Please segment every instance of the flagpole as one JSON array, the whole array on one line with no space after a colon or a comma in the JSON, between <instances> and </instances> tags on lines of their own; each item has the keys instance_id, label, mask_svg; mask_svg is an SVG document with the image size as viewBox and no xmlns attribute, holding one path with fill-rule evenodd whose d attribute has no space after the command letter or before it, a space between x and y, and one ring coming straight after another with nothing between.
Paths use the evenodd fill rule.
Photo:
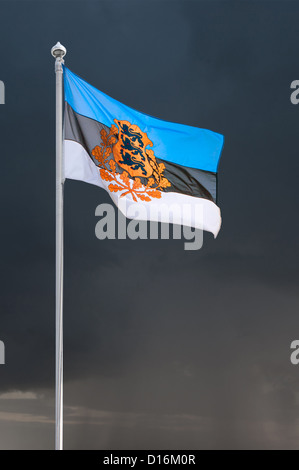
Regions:
<instances>
[{"instance_id":1,"label":"flagpole","mask_svg":"<svg viewBox=\"0 0 299 470\"><path fill-rule=\"evenodd\" d=\"M55 450L63 450L63 187L64 183L63 168L63 118L62 114L63 110L63 70L62 65L64 62L63 58L66 53L66 48L58 42L51 50L51 53L55 59L56 87L56 350L55 405Z\"/></svg>"}]
</instances>

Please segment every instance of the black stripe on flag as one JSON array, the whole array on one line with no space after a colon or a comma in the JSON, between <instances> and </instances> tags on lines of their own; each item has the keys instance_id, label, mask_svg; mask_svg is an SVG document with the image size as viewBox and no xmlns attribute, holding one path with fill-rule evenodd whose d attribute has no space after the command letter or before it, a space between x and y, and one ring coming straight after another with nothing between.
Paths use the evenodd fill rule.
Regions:
<instances>
[{"instance_id":1,"label":"black stripe on flag","mask_svg":"<svg viewBox=\"0 0 299 470\"><path fill-rule=\"evenodd\" d=\"M164 160L155 155L157 163L162 163L166 166L163 175L172 185L162 190L166 192L175 192L197 197L204 198L216 202L216 173L206 171L182 166ZM82 145L94 163L98 166L98 161L92 156L92 151L96 146L101 145L102 141L100 133L103 128L108 134L111 129L99 122L90 118L81 115L75 112L67 102L65 104L65 118L64 123L65 127L64 131L66 140L72 140ZM148 180L145 178L140 178L141 182L146 185ZM119 174L124 170L119 167Z\"/></svg>"}]
</instances>

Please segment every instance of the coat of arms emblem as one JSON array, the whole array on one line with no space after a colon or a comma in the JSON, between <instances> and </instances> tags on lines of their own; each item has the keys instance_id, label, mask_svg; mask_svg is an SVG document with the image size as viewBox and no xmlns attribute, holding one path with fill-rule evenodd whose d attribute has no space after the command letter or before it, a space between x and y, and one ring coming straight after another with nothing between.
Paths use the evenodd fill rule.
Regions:
<instances>
[{"instance_id":1,"label":"coat of arms emblem","mask_svg":"<svg viewBox=\"0 0 299 470\"><path fill-rule=\"evenodd\" d=\"M161 198L162 190L172 185L164 176L165 164L157 162L153 150L146 148L154 146L152 142L148 137L146 133L141 131L139 127L127 121L114 119L115 124L111 126L109 133L104 129L101 130L101 135L102 143L92 150L92 154L98 162L101 178L109 182L108 189L112 192L121 192L120 197L131 194L134 201L149 201L153 198Z\"/></svg>"}]
</instances>

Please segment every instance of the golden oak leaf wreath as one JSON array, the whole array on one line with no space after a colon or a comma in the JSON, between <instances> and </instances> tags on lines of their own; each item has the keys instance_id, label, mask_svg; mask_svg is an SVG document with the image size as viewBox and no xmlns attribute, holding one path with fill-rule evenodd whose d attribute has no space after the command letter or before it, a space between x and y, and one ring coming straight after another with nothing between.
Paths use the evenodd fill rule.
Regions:
<instances>
[{"instance_id":1,"label":"golden oak leaf wreath","mask_svg":"<svg viewBox=\"0 0 299 470\"><path fill-rule=\"evenodd\" d=\"M130 193L134 201L149 201L153 198L161 198L162 189L172 185L163 174L166 166L162 163L157 163L153 150L145 148L153 145L146 133L142 132L137 125L133 125L127 121L122 121L115 119L117 126L113 124L110 129L109 133L103 128L100 133L103 142L92 150L92 154L99 163L100 173L102 179L111 183L107 186L111 193L121 191L120 198ZM141 182L140 177L148 180L146 185ZM117 165L123 172L117 171Z\"/></svg>"}]
</instances>

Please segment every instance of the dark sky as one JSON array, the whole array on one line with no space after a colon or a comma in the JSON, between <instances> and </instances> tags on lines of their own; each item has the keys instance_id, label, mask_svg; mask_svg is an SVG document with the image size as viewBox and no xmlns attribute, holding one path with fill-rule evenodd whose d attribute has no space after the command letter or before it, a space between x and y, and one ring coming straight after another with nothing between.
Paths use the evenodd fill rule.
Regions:
<instances>
[{"instance_id":1,"label":"dark sky","mask_svg":"<svg viewBox=\"0 0 299 470\"><path fill-rule=\"evenodd\" d=\"M203 248L198 251L183 251L183 240L98 240L95 236L95 207L111 198L101 189L81 182L67 181L65 187L65 290L64 319L65 449L294 449L299 447L299 368L290 363L290 343L299 337L298 302L298 184L299 108L290 103L290 83L299 77L298 34L299 3L292 1L211 1L173 0L27 1L1 1L0 6L1 79L6 85L6 104L0 106L1 203L1 293L0 338L6 345L6 364L0 367L0 449L46 449L54 447L55 273L55 74L50 49L58 40L67 47L66 65L94 86L129 106L162 119L210 129L226 136L219 171L219 201L223 223L217 239L205 232Z\"/></svg>"}]
</instances>

